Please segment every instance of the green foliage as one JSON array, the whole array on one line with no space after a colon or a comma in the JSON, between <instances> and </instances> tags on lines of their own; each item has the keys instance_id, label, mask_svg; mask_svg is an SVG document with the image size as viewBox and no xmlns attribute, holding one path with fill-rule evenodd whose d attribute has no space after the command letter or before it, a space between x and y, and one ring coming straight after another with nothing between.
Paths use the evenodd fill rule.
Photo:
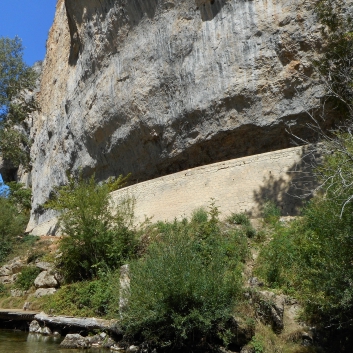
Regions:
<instances>
[{"instance_id":1,"label":"green foliage","mask_svg":"<svg viewBox=\"0 0 353 353\"><path fill-rule=\"evenodd\" d=\"M353 87L351 83L353 78L353 68L351 64L353 57L353 24L352 17L343 9L347 5L345 1L339 0L317 0L316 9L320 22L325 25L323 28L323 34L327 43L324 54L321 59L314 62L319 72L326 82L327 90L327 94L339 109L341 116L347 117L352 114L351 106L353 102Z\"/></svg>"},{"instance_id":2,"label":"green foliage","mask_svg":"<svg viewBox=\"0 0 353 353\"><path fill-rule=\"evenodd\" d=\"M255 335L252 339L250 344L252 348L253 348L255 353L263 353L264 351L264 345L263 341L264 341L263 337L260 335Z\"/></svg>"},{"instance_id":3,"label":"green foliage","mask_svg":"<svg viewBox=\"0 0 353 353\"><path fill-rule=\"evenodd\" d=\"M41 271L41 270L35 267L30 266L22 269L21 273L19 274L15 284L16 287L23 290L28 290L32 287L34 286L34 281Z\"/></svg>"},{"instance_id":4,"label":"green foliage","mask_svg":"<svg viewBox=\"0 0 353 353\"><path fill-rule=\"evenodd\" d=\"M131 176L131 174L130 172L127 176L119 175L119 177L118 178L112 177L110 177L106 183L110 192L116 191L117 190L121 188L127 184L128 180Z\"/></svg>"},{"instance_id":5,"label":"green foliage","mask_svg":"<svg viewBox=\"0 0 353 353\"><path fill-rule=\"evenodd\" d=\"M0 262L3 262L12 249L17 236L21 235L23 232L26 224L27 218L20 214L17 209L10 200L0 196Z\"/></svg>"},{"instance_id":6,"label":"green foliage","mask_svg":"<svg viewBox=\"0 0 353 353\"><path fill-rule=\"evenodd\" d=\"M353 323L351 319L353 314L353 270L352 266L353 230L353 204L349 201L342 212L342 203L350 197L352 191L350 187L342 189L337 179L342 177L338 173L330 176L331 182L322 185L322 194L318 194L303 210L303 217L287 226L277 226L274 230L273 240L261 251L258 261L258 273L272 287L282 288L286 291L294 291L300 296L305 305L305 312L308 318L320 327L328 327L338 329L353 330ZM331 168L335 169L341 158L347 158L337 152L325 159L323 164L320 168L323 174ZM348 169L345 175L351 179ZM351 182L347 179L347 185Z\"/></svg>"},{"instance_id":7,"label":"green foliage","mask_svg":"<svg viewBox=\"0 0 353 353\"><path fill-rule=\"evenodd\" d=\"M0 297L4 295L6 292L6 288L4 284L2 283L0 283Z\"/></svg>"},{"instance_id":8,"label":"green foliage","mask_svg":"<svg viewBox=\"0 0 353 353\"><path fill-rule=\"evenodd\" d=\"M31 189L25 187L23 183L13 182L6 183L10 190L8 194L8 197L11 202L17 206L19 212L22 212L28 215L31 209L31 200L32 194Z\"/></svg>"},{"instance_id":9,"label":"green foliage","mask_svg":"<svg viewBox=\"0 0 353 353\"><path fill-rule=\"evenodd\" d=\"M240 225L248 226L250 225L250 221L247 215L243 213L241 213L235 214L237 213L232 213L231 216L228 217L227 221L230 223Z\"/></svg>"},{"instance_id":10,"label":"green foliage","mask_svg":"<svg viewBox=\"0 0 353 353\"><path fill-rule=\"evenodd\" d=\"M118 315L119 301L119 272L114 273L109 273L102 275L100 279L91 281L84 281L62 286L54 295L49 298L44 299L45 301L43 308L46 311L50 311L49 310L57 315L65 315L87 317L102 316L107 317L115 317Z\"/></svg>"},{"instance_id":11,"label":"green foliage","mask_svg":"<svg viewBox=\"0 0 353 353\"><path fill-rule=\"evenodd\" d=\"M297 282L297 278L300 255L301 238L297 237L297 231L296 226L298 227L296 222L289 227L281 226L276 227L271 242L261 250L260 255L258 259L256 273L265 280L266 283L272 288L280 288L289 294L293 289Z\"/></svg>"},{"instance_id":12,"label":"green foliage","mask_svg":"<svg viewBox=\"0 0 353 353\"><path fill-rule=\"evenodd\" d=\"M192 222L197 223L203 223L207 222L208 218L208 214L206 210L204 208L200 208L196 210L192 213Z\"/></svg>"},{"instance_id":13,"label":"green foliage","mask_svg":"<svg viewBox=\"0 0 353 353\"><path fill-rule=\"evenodd\" d=\"M11 126L0 126L0 152L4 159L11 161L12 165L17 167L21 164L25 166L29 165L29 141L27 137L21 132ZM9 125L6 122L5 125Z\"/></svg>"},{"instance_id":14,"label":"green foliage","mask_svg":"<svg viewBox=\"0 0 353 353\"><path fill-rule=\"evenodd\" d=\"M4 37L0 37L0 106L9 106L10 102L16 97L19 91L32 88L36 78L36 76L32 69L25 64L23 60L23 48L21 39L18 36L13 39Z\"/></svg>"},{"instance_id":15,"label":"green foliage","mask_svg":"<svg viewBox=\"0 0 353 353\"><path fill-rule=\"evenodd\" d=\"M69 178L69 183L56 189L55 197L46 204L46 208L51 208L62 212L59 218L60 226L65 235L60 244L62 255L59 266L68 282L91 279L96 277L101 270L114 269L120 266L135 254L137 245L135 234L129 227L131 225L133 204L132 200L127 200L114 209L109 192L110 190L107 184L97 184L93 175L89 180Z\"/></svg>"},{"instance_id":16,"label":"green foliage","mask_svg":"<svg viewBox=\"0 0 353 353\"><path fill-rule=\"evenodd\" d=\"M29 140L23 132L23 129L19 128L21 124L29 115L38 108L33 98L31 99L25 98L25 91L30 90L34 88L37 75L34 70L26 65L23 60L23 48L21 40L17 37L13 39L4 37L0 37L0 131L0 151L4 159L11 161L14 166L21 164L25 166L29 166Z\"/></svg>"},{"instance_id":17,"label":"green foliage","mask_svg":"<svg viewBox=\"0 0 353 353\"><path fill-rule=\"evenodd\" d=\"M133 261L130 265L130 278L131 289L129 293L129 304L123 316L123 322L127 338L146 341L156 345L168 346L174 348L207 343L213 340L227 339L227 343L235 338L226 330L227 323L231 318L241 290L241 275L242 263L247 255L247 245L246 238L239 232L221 233L217 216L218 212L217 208L212 204L207 219L203 211L196 211L190 223L185 218L182 222L166 223L158 223L157 228L158 235L148 248L144 258Z\"/></svg>"},{"instance_id":18,"label":"green foliage","mask_svg":"<svg viewBox=\"0 0 353 353\"><path fill-rule=\"evenodd\" d=\"M266 223L274 225L279 221L281 215L281 211L280 210L273 201L267 201L263 207L262 214L263 214L263 218L265 222Z\"/></svg>"}]
</instances>

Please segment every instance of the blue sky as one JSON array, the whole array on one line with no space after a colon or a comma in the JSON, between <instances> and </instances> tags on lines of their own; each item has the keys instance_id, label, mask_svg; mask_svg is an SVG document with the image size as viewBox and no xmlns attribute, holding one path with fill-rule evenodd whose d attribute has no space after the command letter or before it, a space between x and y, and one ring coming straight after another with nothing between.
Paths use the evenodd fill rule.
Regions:
<instances>
[{"instance_id":1,"label":"blue sky","mask_svg":"<svg viewBox=\"0 0 353 353\"><path fill-rule=\"evenodd\" d=\"M39 60L43 60L45 56L45 45L49 30L53 22L55 12L56 0L1 0L0 15L0 36L13 38L17 35L22 39L24 50L24 61L29 65L33 65L33 63ZM2 179L0 174L0 194L2 190L1 185Z\"/></svg>"},{"instance_id":2,"label":"blue sky","mask_svg":"<svg viewBox=\"0 0 353 353\"><path fill-rule=\"evenodd\" d=\"M22 39L25 48L24 55L24 59L27 64L30 65L39 60L43 60L45 55L45 45L49 30L53 22L55 12L56 0L1 0L0 15L0 36L4 36L12 38L17 35Z\"/></svg>"}]
</instances>

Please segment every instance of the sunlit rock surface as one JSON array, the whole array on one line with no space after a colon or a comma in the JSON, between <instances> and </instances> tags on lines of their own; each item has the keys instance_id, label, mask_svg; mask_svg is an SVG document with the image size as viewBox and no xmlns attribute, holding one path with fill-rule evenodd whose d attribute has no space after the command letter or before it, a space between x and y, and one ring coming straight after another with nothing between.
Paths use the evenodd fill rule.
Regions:
<instances>
[{"instance_id":1,"label":"sunlit rock surface","mask_svg":"<svg viewBox=\"0 0 353 353\"><path fill-rule=\"evenodd\" d=\"M49 35L41 85L40 101L41 109L32 126L32 171L33 203L32 217L28 229L51 218L53 214L43 211L41 206L47 199L54 186L66 182L66 171L82 171L86 176L94 173L99 180L132 172L134 181L140 181L210 163L290 147L290 136L285 130L288 125L296 135L308 137L303 125L307 118L306 109L317 106L323 90L317 82L311 61L323 51L320 26L313 11L314 0L107 0L58 0L55 21Z\"/></svg>"}]
</instances>

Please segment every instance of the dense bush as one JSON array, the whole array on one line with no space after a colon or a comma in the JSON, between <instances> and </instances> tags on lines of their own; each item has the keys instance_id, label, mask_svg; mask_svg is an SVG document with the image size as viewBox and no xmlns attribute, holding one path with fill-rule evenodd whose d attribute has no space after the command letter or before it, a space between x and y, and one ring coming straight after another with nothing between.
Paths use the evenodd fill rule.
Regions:
<instances>
[{"instance_id":1,"label":"dense bush","mask_svg":"<svg viewBox=\"0 0 353 353\"><path fill-rule=\"evenodd\" d=\"M115 317L118 315L119 305L119 273L112 273L102 274L99 280L79 282L63 286L53 295L49 298L43 298L44 303L42 309L52 312L57 315L71 315L85 317L102 316Z\"/></svg>"},{"instance_id":2,"label":"dense bush","mask_svg":"<svg viewBox=\"0 0 353 353\"><path fill-rule=\"evenodd\" d=\"M32 287L34 286L34 281L41 271L41 270L35 267L33 267L29 266L22 269L21 273L18 276L16 280L15 286L20 289L24 290L28 290Z\"/></svg>"},{"instance_id":3,"label":"dense bush","mask_svg":"<svg viewBox=\"0 0 353 353\"><path fill-rule=\"evenodd\" d=\"M247 255L247 239L238 232L222 233L219 227L217 216L217 209L213 207L210 212L209 221L203 212L199 211L195 213L191 222L185 220L181 222L167 223L159 223L157 227L157 236L150 245L144 258L132 262L130 270L131 288L129 295L129 304L123 317L123 322L127 337L130 341L134 339L172 348L177 348L202 344L206 347L209 342L222 339L228 343L233 339L226 329L227 323L231 318L241 291L241 265Z\"/></svg>"},{"instance_id":4,"label":"dense bush","mask_svg":"<svg viewBox=\"0 0 353 353\"><path fill-rule=\"evenodd\" d=\"M135 234L129 227L131 223L133 202L128 200L114 208L111 201L109 184L97 184L93 176L88 180L70 178L68 184L56 190L56 197L45 206L62 212L59 218L61 229L65 235L60 244L62 255L58 264L64 275L66 281L71 282L90 279L97 277L99 272L117 268L130 258L135 253L137 244Z\"/></svg>"},{"instance_id":5,"label":"dense bush","mask_svg":"<svg viewBox=\"0 0 353 353\"><path fill-rule=\"evenodd\" d=\"M234 224L248 226L250 225L250 221L247 215L243 213L232 213L227 219L228 222Z\"/></svg>"},{"instance_id":6,"label":"dense bush","mask_svg":"<svg viewBox=\"0 0 353 353\"><path fill-rule=\"evenodd\" d=\"M0 263L4 261L6 257L11 251L17 236L21 235L24 230L26 223L27 219L23 215L19 213L17 207L7 199L3 197L0 197Z\"/></svg>"},{"instance_id":7,"label":"dense bush","mask_svg":"<svg viewBox=\"0 0 353 353\"><path fill-rule=\"evenodd\" d=\"M320 327L353 331L352 317L353 313L353 269L352 265L353 233L353 202L347 202L353 193L347 178L347 184L341 184L342 176L351 177L349 170L341 168L341 172L331 174L347 156L344 151L337 151L331 155L326 157L320 169L323 178L328 178L330 182L322 184L322 192L306 205L302 213L303 217L287 226L277 225L273 239L260 253L257 273L264 278L270 287L277 287L297 293L304 303L307 318ZM350 164L346 163L347 168Z\"/></svg>"},{"instance_id":8,"label":"dense bush","mask_svg":"<svg viewBox=\"0 0 353 353\"><path fill-rule=\"evenodd\" d=\"M262 214L265 224L266 223L274 225L278 223L279 220L281 215L281 211L280 210L273 201L267 201L264 205L263 207Z\"/></svg>"}]
</instances>

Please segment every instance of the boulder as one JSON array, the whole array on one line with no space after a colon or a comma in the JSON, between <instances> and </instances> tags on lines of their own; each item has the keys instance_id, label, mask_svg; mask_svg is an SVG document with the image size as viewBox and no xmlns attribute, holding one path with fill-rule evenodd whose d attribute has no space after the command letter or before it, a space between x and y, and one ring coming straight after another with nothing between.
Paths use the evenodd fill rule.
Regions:
<instances>
[{"instance_id":1,"label":"boulder","mask_svg":"<svg viewBox=\"0 0 353 353\"><path fill-rule=\"evenodd\" d=\"M135 353L139 351L139 347L134 345L131 345L131 347L130 345L126 351L126 353Z\"/></svg>"},{"instance_id":2,"label":"boulder","mask_svg":"<svg viewBox=\"0 0 353 353\"><path fill-rule=\"evenodd\" d=\"M34 282L36 288L55 288L59 286L59 284L55 277L48 271L42 271L37 277Z\"/></svg>"},{"instance_id":3,"label":"boulder","mask_svg":"<svg viewBox=\"0 0 353 353\"><path fill-rule=\"evenodd\" d=\"M31 303L29 302L25 302L23 306L23 310L26 311L31 310Z\"/></svg>"},{"instance_id":4,"label":"boulder","mask_svg":"<svg viewBox=\"0 0 353 353\"><path fill-rule=\"evenodd\" d=\"M42 330L38 322L39 321L33 320L30 324L29 328L29 332L32 333L41 333L41 329Z\"/></svg>"},{"instance_id":5,"label":"boulder","mask_svg":"<svg viewBox=\"0 0 353 353\"><path fill-rule=\"evenodd\" d=\"M23 291L18 289L14 289L10 291L11 295L11 297L22 297L28 294L28 292L27 291Z\"/></svg>"},{"instance_id":6,"label":"boulder","mask_svg":"<svg viewBox=\"0 0 353 353\"><path fill-rule=\"evenodd\" d=\"M49 271L53 269L53 264L48 262L45 262L39 261L35 263L35 266L41 270L44 271Z\"/></svg>"},{"instance_id":7,"label":"boulder","mask_svg":"<svg viewBox=\"0 0 353 353\"><path fill-rule=\"evenodd\" d=\"M50 328L48 327L43 327L41 330L41 334L46 335L52 335L52 332Z\"/></svg>"},{"instance_id":8,"label":"boulder","mask_svg":"<svg viewBox=\"0 0 353 353\"><path fill-rule=\"evenodd\" d=\"M1 267L0 270L0 276L10 276L18 273L26 266L24 262L21 258L17 257L16 257L8 263Z\"/></svg>"},{"instance_id":9,"label":"boulder","mask_svg":"<svg viewBox=\"0 0 353 353\"><path fill-rule=\"evenodd\" d=\"M12 273L10 269L6 266L2 266L0 269L0 275L1 277L8 276L12 275Z\"/></svg>"},{"instance_id":10,"label":"boulder","mask_svg":"<svg viewBox=\"0 0 353 353\"><path fill-rule=\"evenodd\" d=\"M120 269L120 280L119 278L120 284L120 290L119 295L120 293L119 304L119 311L120 315L122 315L128 304L128 299L130 287L129 266L130 265L122 265Z\"/></svg>"},{"instance_id":11,"label":"boulder","mask_svg":"<svg viewBox=\"0 0 353 353\"><path fill-rule=\"evenodd\" d=\"M281 331L284 327L283 316L284 318L284 309L286 298L284 295L276 295L275 293L268 291L258 291L254 296L255 301L257 305L257 312L260 318L267 324L271 324L275 331Z\"/></svg>"},{"instance_id":12,"label":"boulder","mask_svg":"<svg viewBox=\"0 0 353 353\"><path fill-rule=\"evenodd\" d=\"M5 284L12 284L16 282L18 275L19 274L14 274L10 276L6 276L0 277L0 283Z\"/></svg>"},{"instance_id":13,"label":"boulder","mask_svg":"<svg viewBox=\"0 0 353 353\"><path fill-rule=\"evenodd\" d=\"M34 295L37 299L38 298L49 295L53 295L57 290L56 288L38 288L35 293Z\"/></svg>"},{"instance_id":14,"label":"boulder","mask_svg":"<svg viewBox=\"0 0 353 353\"><path fill-rule=\"evenodd\" d=\"M60 346L63 348L75 349L78 348L89 348L92 346L88 337L84 337L79 334L67 334L65 338L61 343Z\"/></svg>"}]
</instances>

